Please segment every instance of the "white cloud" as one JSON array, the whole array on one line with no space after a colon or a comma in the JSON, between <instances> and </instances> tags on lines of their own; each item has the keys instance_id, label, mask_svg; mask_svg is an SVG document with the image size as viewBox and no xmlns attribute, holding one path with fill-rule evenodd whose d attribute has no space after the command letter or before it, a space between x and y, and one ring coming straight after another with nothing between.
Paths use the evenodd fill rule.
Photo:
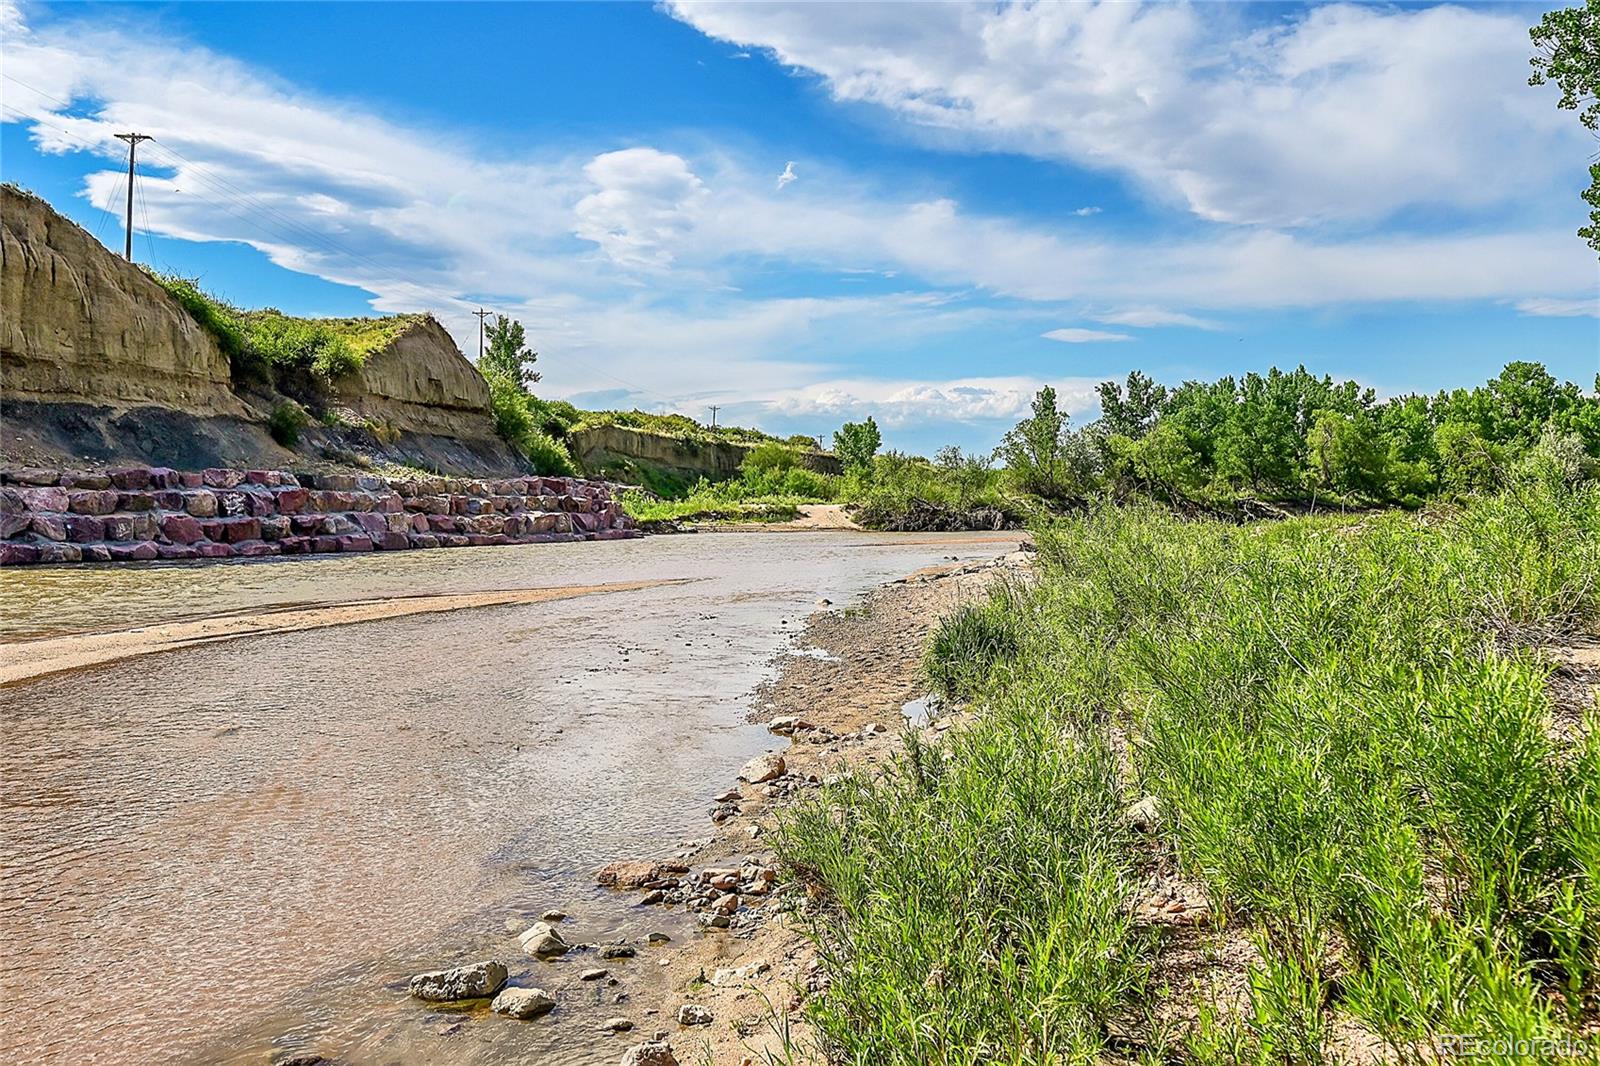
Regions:
<instances>
[{"instance_id":1,"label":"white cloud","mask_svg":"<svg viewBox=\"0 0 1600 1066\"><path fill-rule=\"evenodd\" d=\"M584 173L599 189L577 202L575 235L598 244L611 260L625 267L664 268L673 262L672 246L692 227L708 196L706 188L681 157L644 146L597 155L584 169Z\"/></svg>"},{"instance_id":2,"label":"white cloud","mask_svg":"<svg viewBox=\"0 0 1600 1066\"><path fill-rule=\"evenodd\" d=\"M797 180L797 175L794 169L794 161L787 162L784 170L777 179L776 188L780 191L789 184Z\"/></svg>"},{"instance_id":3,"label":"white cloud","mask_svg":"<svg viewBox=\"0 0 1600 1066\"><path fill-rule=\"evenodd\" d=\"M1324 219L1376 219L1417 203L1474 208L1548 190L1555 175L1572 173L1586 148L1581 130L1553 107L1553 95L1527 87L1526 13L1444 6L1418 10L1331 4L1252 28L1239 12L1221 5L1045 4L945 4L675 3L669 5L676 17L721 40L770 52L783 63L818 74L837 99L881 106L934 137L1128 173L1157 199L1176 201L1205 219L1289 226Z\"/></svg>"},{"instance_id":4,"label":"white cloud","mask_svg":"<svg viewBox=\"0 0 1600 1066\"><path fill-rule=\"evenodd\" d=\"M1043 333L1042 337L1056 341L1074 344L1108 342L1126 342L1134 339L1131 335L1083 328L1059 328Z\"/></svg>"},{"instance_id":5,"label":"white cloud","mask_svg":"<svg viewBox=\"0 0 1600 1066\"><path fill-rule=\"evenodd\" d=\"M1089 217L1101 213L1102 208L1095 206L1086 206L1074 210L1072 214L1079 217Z\"/></svg>"},{"instance_id":6,"label":"white cloud","mask_svg":"<svg viewBox=\"0 0 1600 1066\"><path fill-rule=\"evenodd\" d=\"M941 382L929 381L845 379L824 381L785 393L769 403L771 412L790 417L814 417L839 422L870 415L886 426L908 426L930 421L980 422L1012 422L1027 411L1036 392L1048 382L1031 377L1003 377L995 378L965 378ZM1095 382L1084 378L1054 382L1063 409L1076 415L1093 409L1096 403Z\"/></svg>"},{"instance_id":7,"label":"white cloud","mask_svg":"<svg viewBox=\"0 0 1600 1066\"><path fill-rule=\"evenodd\" d=\"M1360 302L1488 299L1541 305L1593 292L1593 259L1566 222L1508 230L1373 238L1257 228L1177 232L1160 242L978 213L950 198L907 196L816 160L791 161L784 174L807 168L807 182L776 189L769 168L708 147L637 145L619 150L507 156L502 146L393 122L364 107L316 96L213 52L165 37L148 36L75 14L6 32L6 73L46 95L5 82L6 121L28 121L34 142L45 152L87 152L105 162L85 179L84 197L102 204L120 181L123 148L109 133L133 125L158 137L141 149L150 222L157 232L195 241L244 241L283 266L374 292L378 311L433 309L465 341L476 336L468 310L480 301L525 322L553 395L624 388L643 406L694 409L708 397L865 413L876 403L953 418L1010 417L1037 383L869 381L882 354L1004 321L1029 334L1066 319L1130 327L1212 327L1207 309L1323 307ZM855 299L751 296L740 286L776 267L872 272L905 290ZM938 36L944 9L928 8L928 33ZM902 19L893 8L874 8L876 18ZM255 293L223 293L248 304Z\"/></svg>"},{"instance_id":8,"label":"white cloud","mask_svg":"<svg viewBox=\"0 0 1600 1066\"><path fill-rule=\"evenodd\" d=\"M1572 299L1536 298L1519 301L1516 306L1517 310L1524 315L1562 317L1600 317L1600 292L1586 298Z\"/></svg>"},{"instance_id":9,"label":"white cloud","mask_svg":"<svg viewBox=\"0 0 1600 1066\"><path fill-rule=\"evenodd\" d=\"M1166 310L1158 308L1142 307L1087 315L1092 319L1101 323L1139 328L1174 327L1184 327L1212 331L1223 329L1221 323L1185 313Z\"/></svg>"}]
</instances>

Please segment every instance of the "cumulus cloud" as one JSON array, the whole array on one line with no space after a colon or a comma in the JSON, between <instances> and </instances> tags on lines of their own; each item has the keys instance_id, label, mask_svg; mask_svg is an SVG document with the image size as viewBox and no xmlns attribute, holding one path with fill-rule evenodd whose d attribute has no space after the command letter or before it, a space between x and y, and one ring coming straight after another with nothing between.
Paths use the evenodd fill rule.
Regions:
<instances>
[{"instance_id":1,"label":"cumulus cloud","mask_svg":"<svg viewBox=\"0 0 1600 1066\"><path fill-rule=\"evenodd\" d=\"M1053 329L1041 335L1045 338L1060 342L1074 344L1108 342L1125 342L1135 339L1127 334L1074 327Z\"/></svg>"},{"instance_id":2,"label":"cumulus cloud","mask_svg":"<svg viewBox=\"0 0 1600 1066\"><path fill-rule=\"evenodd\" d=\"M1519 301L1516 306L1518 311L1524 315L1552 317L1579 317L1583 316L1600 318L1600 292L1584 299L1568 299L1536 298Z\"/></svg>"},{"instance_id":3,"label":"cumulus cloud","mask_svg":"<svg viewBox=\"0 0 1600 1066\"><path fill-rule=\"evenodd\" d=\"M787 162L784 170L777 179L776 188L780 190L798 179L794 169L795 165L793 161Z\"/></svg>"},{"instance_id":4,"label":"cumulus cloud","mask_svg":"<svg viewBox=\"0 0 1600 1066\"><path fill-rule=\"evenodd\" d=\"M598 189L577 202L575 235L596 243L613 262L626 267L663 268L672 264L674 244L693 227L696 216L707 199L706 187L681 157L646 146L601 154L583 167L583 173Z\"/></svg>"},{"instance_id":5,"label":"cumulus cloud","mask_svg":"<svg viewBox=\"0 0 1600 1066\"><path fill-rule=\"evenodd\" d=\"M1552 96L1528 88L1526 18L1522 12L1442 6L1420 10L1333 4L1278 18L1264 27L1220 5L1046 4L942 4L680 3L669 10L710 37L769 52L784 64L817 74L837 99L879 106L939 138L1128 173L1153 197L1179 202L1203 219L1290 226L1319 220L1376 219L1417 203L1476 208L1543 191L1585 151L1581 130L1554 109Z\"/></svg>"}]
</instances>

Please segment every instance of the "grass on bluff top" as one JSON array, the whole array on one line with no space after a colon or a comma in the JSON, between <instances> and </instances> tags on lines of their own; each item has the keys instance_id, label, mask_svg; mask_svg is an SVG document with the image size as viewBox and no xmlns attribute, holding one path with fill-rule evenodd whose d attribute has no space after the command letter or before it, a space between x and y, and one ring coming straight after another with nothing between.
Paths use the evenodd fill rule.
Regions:
<instances>
[{"instance_id":1,"label":"grass on bluff top","mask_svg":"<svg viewBox=\"0 0 1600 1066\"><path fill-rule=\"evenodd\" d=\"M375 317L309 318L286 315L274 309L242 310L201 289L195 280L150 271L150 276L181 304L200 325L215 337L238 377L281 386L288 385L304 399L316 399L312 394L359 368L370 354L385 347L407 329L424 320L426 315L414 314Z\"/></svg>"},{"instance_id":2,"label":"grass on bluff top","mask_svg":"<svg viewBox=\"0 0 1600 1066\"><path fill-rule=\"evenodd\" d=\"M723 425L711 427L682 414L654 414L636 410L628 411L583 411L574 430L610 425L636 429L654 434L703 443L724 442L752 444L779 443L796 449L818 451L816 439L801 435L782 439L751 428Z\"/></svg>"},{"instance_id":3,"label":"grass on bluff top","mask_svg":"<svg viewBox=\"0 0 1600 1066\"><path fill-rule=\"evenodd\" d=\"M1600 706L1555 724L1547 663L1527 643L1595 626L1600 609L1600 486L1533 478L1444 513L1310 519L1244 526L1181 519L1151 507L1103 507L1038 528L1039 579L960 609L937 630L926 662L931 683L949 700L968 700L981 716L933 748L912 738L883 778L855 774L787 814L776 837L780 859L816 901L806 912L831 984L807 1006L831 1061L863 1063L1095 1063L1112 1051L1143 1061L1331 1063L1364 1042L1399 1062L1433 1059L1449 1034L1560 1040L1596 1033L1600 935ZM1199 932L1135 922L1132 905L1152 874L1203 886L1213 923ZM1153 838L1131 830L1124 811L1143 796L1157 796L1162 815ZM1238 1000L1209 990L1231 957Z\"/></svg>"}]
</instances>

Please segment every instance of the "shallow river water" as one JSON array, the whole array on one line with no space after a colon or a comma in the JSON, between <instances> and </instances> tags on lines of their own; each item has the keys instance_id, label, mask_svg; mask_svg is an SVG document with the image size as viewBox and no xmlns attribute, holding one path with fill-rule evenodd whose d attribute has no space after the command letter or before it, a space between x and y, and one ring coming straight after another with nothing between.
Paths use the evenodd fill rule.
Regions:
<instances>
[{"instance_id":1,"label":"shallow river water","mask_svg":"<svg viewBox=\"0 0 1600 1066\"><path fill-rule=\"evenodd\" d=\"M512 604L238 639L134 658L0 689L0 1060L32 1063L265 1062L313 1051L348 1062L614 1062L631 1039L595 1040L602 1019L630 1011L612 1002L616 990L575 981L593 954L543 964L520 954L504 923L558 906L573 916L564 932L571 943L665 931L677 941L700 934L688 920L654 909L644 913L590 885L590 871L615 857L662 854L708 830L709 797L727 788L742 761L779 741L744 720L754 692L821 596L841 608L878 583L944 559L992 557L1008 547L996 540L829 533L733 533L626 541L234 562L0 571L0 641L107 630L295 604L672 578L688 582L535 604ZM459 1015L408 998L404 983L410 972L498 956L519 982L557 989L563 1007L545 1020L521 1024L477 1010ZM625 988L651 982L656 968L645 954L612 966Z\"/></svg>"}]
</instances>

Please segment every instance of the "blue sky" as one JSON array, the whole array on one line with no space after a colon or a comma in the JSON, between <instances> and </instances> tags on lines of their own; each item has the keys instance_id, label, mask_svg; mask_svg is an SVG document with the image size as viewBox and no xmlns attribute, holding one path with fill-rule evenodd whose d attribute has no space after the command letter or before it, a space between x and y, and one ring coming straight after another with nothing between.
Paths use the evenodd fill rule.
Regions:
<instances>
[{"instance_id":1,"label":"blue sky","mask_svg":"<svg viewBox=\"0 0 1600 1066\"><path fill-rule=\"evenodd\" d=\"M1600 367L1600 269L1574 232L1594 140L1525 77L1534 6L765 4L266 4L0 5L5 42L0 169L119 248L122 145L109 134L132 127L157 136L143 156L136 257L193 277L238 303L311 314L432 309L472 354L478 304L519 317L540 353L545 392L585 403L705 412L779 432L830 433L841 421L875 413L898 448L992 447L1041 384L1054 383L1081 417L1093 417L1092 383L1139 368L1169 382L1299 363L1393 393L1479 383L1512 358L1534 358L1587 387Z\"/></svg>"}]
</instances>

